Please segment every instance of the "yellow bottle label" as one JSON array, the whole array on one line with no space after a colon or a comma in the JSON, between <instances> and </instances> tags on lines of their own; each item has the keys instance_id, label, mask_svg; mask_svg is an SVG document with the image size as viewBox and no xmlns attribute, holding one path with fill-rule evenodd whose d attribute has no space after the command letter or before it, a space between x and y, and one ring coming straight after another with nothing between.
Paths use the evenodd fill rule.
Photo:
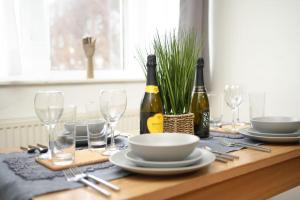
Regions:
<instances>
[{"instance_id":1,"label":"yellow bottle label","mask_svg":"<svg viewBox=\"0 0 300 200\"><path fill-rule=\"evenodd\" d=\"M150 134L151 133L162 133L163 131L163 117L162 113L158 113L154 115L153 116L148 118L147 121L147 126Z\"/></svg>"},{"instance_id":2,"label":"yellow bottle label","mask_svg":"<svg viewBox=\"0 0 300 200\"><path fill-rule=\"evenodd\" d=\"M150 93L155 93L155 94L159 92L159 90L158 86L152 85L147 85L145 89L145 92Z\"/></svg>"}]
</instances>

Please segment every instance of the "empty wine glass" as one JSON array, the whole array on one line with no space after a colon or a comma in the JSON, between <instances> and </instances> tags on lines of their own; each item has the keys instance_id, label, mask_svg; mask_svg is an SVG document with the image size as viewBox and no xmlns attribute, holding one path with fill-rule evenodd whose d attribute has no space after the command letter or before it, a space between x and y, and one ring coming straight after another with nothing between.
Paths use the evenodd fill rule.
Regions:
<instances>
[{"instance_id":1,"label":"empty wine glass","mask_svg":"<svg viewBox=\"0 0 300 200\"><path fill-rule=\"evenodd\" d=\"M245 99L245 95L244 91L241 91L241 97L242 95L241 99L241 103L240 103L237 108L236 125L239 126L245 126L246 124L247 123L240 120L240 108L242 103L243 105L243 103Z\"/></svg>"},{"instance_id":2,"label":"empty wine glass","mask_svg":"<svg viewBox=\"0 0 300 200\"><path fill-rule=\"evenodd\" d=\"M34 104L35 112L40 121L46 126L49 136L49 147L50 151L48 151L48 154L41 155L40 158L47 159L51 159L51 155L53 151L53 132L55 128L55 127L62 115L64 106L64 97L63 92L59 91L40 91L35 94Z\"/></svg>"},{"instance_id":3,"label":"empty wine glass","mask_svg":"<svg viewBox=\"0 0 300 200\"><path fill-rule=\"evenodd\" d=\"M232 111L232 126L231 130L232 132L236 132L237 131L236 127L236 123L235 114L239 105L241 104L242 100L242 90L240 86L238 85L226 85L224 91L224 98L227 105Z\"/></svg>"},{"instance_id":4,"label":"empty wine glass","mask_svg":"<svg viewBox=\"0 0 300 200\"><path fill-rule=\"evenodd\" d=\"M122 116L125 111L127 105L127 101L126 90L117 89L115 90L102 90L100 93L100 109L103 116L106 121L108 127L108 131L110 128L111 136L111 141L109 146L107 143L105 151L101 154L106 155L111 155L117 151L119 151L118 150L115 144L114 137L114 129L119 120ZM107 135L109 131L106 132L106 137L108 136Z\"/></svg>"}]
</instances>

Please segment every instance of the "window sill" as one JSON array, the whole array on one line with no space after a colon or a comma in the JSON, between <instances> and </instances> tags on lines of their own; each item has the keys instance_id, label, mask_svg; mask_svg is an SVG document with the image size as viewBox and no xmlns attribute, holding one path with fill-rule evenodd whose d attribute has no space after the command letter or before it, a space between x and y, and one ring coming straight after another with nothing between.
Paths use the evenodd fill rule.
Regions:
<instances>
[{"instance_id":1,"label":"window sill","mask_svg":"<svg viewBox=\"0 0 300 200\"><path fill-rule=\"evenodd\" d=\"M144 79L117 79L113 80L91 79L87 79L83 80L43 80L45 81L39 80L31 80L33 81L28 80L8 81L2 81L0 82L0 86L23 86L42 85L66 85L85 84L89 84L108 83L126 83L143 82L146 80Z\"/></svg>"},{"instance_id":2,"label":"window sill","mask_svg":"<svg viewBox=\"0 0 300 200\"><path fill-rule=\"evenodd\" d=\"M116 71L112 73L106 72L98 73L97 71L95 74L95 78L93 79L87 79L82 77L84 76L75 74L69 74L67 75L63 73L59 74L55 74L55 76L50 77L42 79L43 78L32 78L28 79L24 78L20 78L12 80L1 80L0 82L0 86L25 86L42 85L40 86L47 85L73 85L92 84L96 84L103 83L101 84L116 83L127 83L144 82L145 78L143 74L141 74L133 73L129 71L125 71L121 72L120 71Z\"/></svg>"}]
</instances>

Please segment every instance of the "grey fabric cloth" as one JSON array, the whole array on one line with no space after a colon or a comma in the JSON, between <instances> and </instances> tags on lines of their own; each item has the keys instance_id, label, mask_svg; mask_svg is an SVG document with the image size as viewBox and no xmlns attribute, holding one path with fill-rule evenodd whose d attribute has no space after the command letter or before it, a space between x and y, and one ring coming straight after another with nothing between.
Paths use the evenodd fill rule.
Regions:
<instances>
[{"instance_id":1,"label":"grey fabric cloth","mask_svg":"<svg viewBox=\"0 0 300 200\"><path fill-rule=\"evenodd\" d=\"M222 152L222 153L236 151L242 149L243 147L234 146L232 147L225 146L221 144L220 145L220 140L226 139L226 140L234 142L241 142L249 144L259 145L263 143L259 142L246 138L239 134L234 135L230 134L226 134L214 132L210 132L210 137L206 139L200 139L200 142L199 147L203 147L207 146L211 148L212 150Z\"/></svg>"},{"instance_id":2,"label":"grey fabric cloth","mask_svg":"<svg viewBox=\"0 0 300 200\"><path fill-rule=\"evenodd\" d=\"M64 177L62 172L55 172L48 169L34 162L34 157L31 155L21 152L23 153L18 153L0 154L0 199L11 200L26 200L30 199L34 196L61 190L77 188L83 186L82 184L70 182L67 182ZM108 180L110 180L126 176L130 174L129 172L125 171L109 162L104 162L104 163L86 166L87 167L82 167L82 170L87 171L94 175L102 178ZM121 147L126 148L123 142Z\"/></svg>"},{"instance_id":3,"label":"grey fabric cloth","mask_svg":"<svg viewBox=\"0 0 300 200\"><path fill-rule=\"evenodd\" d=\"M180 7L179 30L179 35L183 31L187 31L192 30L196 32L199 40L204 42L204 48L201 56L204 58L206 67L204 69L205 85L207 90L210 91L211 87L210 82L211 84L211 69L209 55L210 44L209 41L209 0L180 0Z\"/></svg>"},{"instance_id":4,"label":"grey fabric cloth","mask_svg":"<svg viewBox=\"0 0 300 200\"><path fill-rule=\"evenodd\" d=\"M32 181L37 180L48 179L52 179L56 177L63 177L64 175L62 171L52 171L35 162L35 155L28 154L24 153L17 153L15 154L11 154L10 157L3 159L3 162L7 164L10 169L15 172L15 174L19 176L25 180L30 180ZM101 170L109 168L114 166L109 162L105 162L97 164L80 167L83 172L93 172L97 170ZM116 145L120 149L124 149L128 147L127 142L123 139L117 138L116 141Z\"/></svg>"}]
</instances>

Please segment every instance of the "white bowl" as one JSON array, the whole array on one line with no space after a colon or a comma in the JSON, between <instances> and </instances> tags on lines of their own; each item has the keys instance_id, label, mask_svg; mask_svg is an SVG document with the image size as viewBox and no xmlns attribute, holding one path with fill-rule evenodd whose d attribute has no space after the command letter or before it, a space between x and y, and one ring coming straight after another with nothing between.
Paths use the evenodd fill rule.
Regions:
<instances>
[{"instance_id":1,"label":"white bowl","mask_svg":"<svg viewBox=\"0 0 300 200\"><path fill-rule=\"evenodd\" d=\"M176 133L164 133L160 134L144 134L136 136L129 138L129 147L134 154L146 160L155 161L177 161L182 160L192 153L194 149L195 149L199 142L199 138L196 136L188 134Z\"/></svg>"},{"instance_id":2,"label":"white bowl","mask_svg":"<svg viewBox=\"0 0 300 200\"><path fill-rule=\"evenodd\" d=\"M105 124L105 120L84 120L86 121L81 121L76 123L64 124L65 129L69 131L72 130L74 130L74 126L76 126L76 137L86 137L87 139L87 124L92 123L92 124L96 124L97 128L102 129L104 129L103 128Z\"/></svg>"},{"instance_id":3,"label":"white bowl","mask_svg":"<svg viewBox=\"0 0 300 200\"><path fill-rule=\"evenodd\" d=\"M296 118L290 117L278 117L274 116L272 117L259 117L251 119L251 123L254 129L264 133L289 133L296 132L300 127L300 120Z\"/></svg>"}]
</instances>

